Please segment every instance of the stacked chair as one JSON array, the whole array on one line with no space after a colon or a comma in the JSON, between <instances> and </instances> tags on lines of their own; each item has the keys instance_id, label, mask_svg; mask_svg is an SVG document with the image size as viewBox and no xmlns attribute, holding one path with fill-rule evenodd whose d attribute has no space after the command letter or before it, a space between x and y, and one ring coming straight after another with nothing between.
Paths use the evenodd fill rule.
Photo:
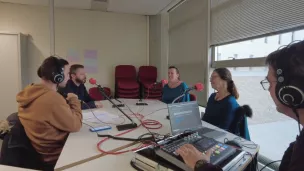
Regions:
<instances>
[{"instance_id":1,"label":"stacked chair","mask_svg":"<svg viewBox=\"0 0 304 171\"><path fill-rule=\"evenodd\" d=\"M94 87L89 89L89 93L90 97L96 101L106 100L106 99L99 91L97 87ZM106 87L104 87L104 91L107 96L110 97L111 97L111 92L110 88Z\"/></svg>"},{"instance_id":2,"label":"stacked chair","mask_svg":"<svg viewBox=\"0 0 304 171\"><path fill-rule=\"evenodd\" d=\"M140 88L139 84L137 81L136 73L136 69L134 66L130 65L117 65L115 69L115 97L117 98L121 98L138 99L140 96L140 92L139 88Z\"/></svg>"},{"instance_id":3,"label":"stacked chair","mask_svg":"<svg viewBox=\"0 0 304 171\"><path fill-rule=\"evenodd\" d=\"M139 69L138 76L138 80L140 84L141 96L142 99L156 99L160 100L162 96L162 85L160 84L153 84L156 82L157 76L157 68L153 66L141 66Z\"/></svg>"}]
</instances>

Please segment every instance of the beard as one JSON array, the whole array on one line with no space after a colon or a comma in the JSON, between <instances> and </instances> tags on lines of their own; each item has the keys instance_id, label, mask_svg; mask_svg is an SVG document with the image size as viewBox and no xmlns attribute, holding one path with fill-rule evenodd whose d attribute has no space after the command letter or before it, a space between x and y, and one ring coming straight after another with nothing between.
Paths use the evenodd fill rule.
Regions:
<instances>
[{"instance_id":1,"label":"beard","mask_svg":"<svg viewBox=\"0 0 304 171\"><path fill-rule=\"evenodd\" d=\"M86 78L82 79L76 78L75 81L80 84L84 84L86 82Z\"/></svg>"}]
</instances>

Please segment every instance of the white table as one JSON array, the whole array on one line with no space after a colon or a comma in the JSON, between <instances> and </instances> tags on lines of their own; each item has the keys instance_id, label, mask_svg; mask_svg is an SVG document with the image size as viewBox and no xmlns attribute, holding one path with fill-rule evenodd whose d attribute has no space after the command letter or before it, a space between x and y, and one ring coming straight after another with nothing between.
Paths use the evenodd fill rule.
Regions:
<instances>
[{"instance_id":1,"label":"white table","mask_svg":"<svg viewBox=\"0 0 304 171\"><path fill-rule=\"evenodd\" d=\"M69 170L76 171L85 170L96 171L101 169L106 170L135 170L130 166L130 162L134 156L132 152L120 155L104 155L100 153L97 149L96 144L103 138L98 138L95 133L91 133L88 126L84 125L80 132L70 134L55 168L57 170ZM124 100L125 105L126 104L135 112L141 111L140 113L144 115L151 114L153 111L160 110L146 117L145 119L153 119L158 121L162 123L163 127L158 130L151 130L155 132L162 134L166 134L171 132L169 120L165 119L168 114L167 106L161 102L157 101L148 101L149 106L135 106L136 100ZM102 149L107 151L121 147L128 149L125 145L131 144L129 143L131 142L110 140L102 144ZM148 132L145 128L141 127L134 131L124 135L124 137L137 138L138 136ZM116 109L112 109L110 104L107 102L103 102L104 108L99 110L99 111L103 110L120 115L120 114ZM231 140L238 137L234 135L227 132L227 136L216 139L223 143L225 138ZM259 147L256 149L249 149L243 148L243 150L248 152L254 155L257 153ZM105 132L100 132L100 134L110 133L108 134L117 134L118 132L115 127L111 131ZM222 130L216 127L205 122L202 122L204 126L215 129ZM245 156L248 164L251 160L251 156ZM125 110L126 113L130 114L130 111ZM127 119L125 123L128 123ZM136 121L136 118L133 119ZM247 142L246 144L251 143ZM238 170L239 168L234 169Z\"/></svg>"},{"instance_id":2,"label":"white table","mask_svg":"<svg viewBox=\"0 0 304 171\"><path fill-rule=\"evenodd\" d=\"M133 159L134 155L132 152L130 152L120 155L107 155L103 157L93 160L87 162L80 165L77 165L66 170L71 171L79 171L88 170L92 171L107 170L119 170L130 171L134 171L136 170L132 168L129 162ZM243 157L246 161L245 165L239 166L237 165L230 169L234 171L239 170L243 170L251 161L252 160L251 156L247 155ZM235 138L238 137L230 133L226 133L228 134L224 137L218 138L217 140L221 142L223 142L226 137L230 140ZM243 148L243 150L248 152L252 154L254 156L257 152L259 148L258 146L257 149L253 149ZM202 123L207 127L220 130L219 128L215 127L214 126L204 122ZM246 142L247 145L250 142Z\"/></svg>"},{"instance_id":3,"label":"white table","mask_svg":"<svg viewBox=\"0 0 304 171\"><path fill-rule=\"evenodd\" d=\"M83 124L82 128L79 132L70 134L55 167L56 170L61 170L67 167L84 162L92 159L101 157L103 155L97 149L97 143L104 138L97 137L97 134L89 131L89 126ZM129 106L133 112L139 112L144 115L151 113L157 110L159 110L146 118L152 118L161 122L164 125L161 129L153 131L162 134L166 134L170 132L170 126L169 121L165 119L165 118L168 113L167 109L167 105L159 101L151 100L144 101L150 105L146 106L137 106L135 105L138 100L124 99L123 98L123 102ZM102 144L102 149L109 151L130 144L132 142L124 141L109 140ZM111 104L107 101L103 101L104 108L95 110L94 111L95 115L98 112L106 112L118 115L123 116L117 109L113 109ZM121 137L137 138L138 136L148 132L145 128L141 127ZM116 129L115 125L112 125L112 130L100 132L100 134L108 134L115 135L121 132ZM88 115L92 115L92 113L88 111L84 111L84 119ZM124 111L128 114L132 113L124 106ZM101 126L106 124L98 123L100 124L89 124L95 126ZM139 123L136 118L131 118L138 123ZM131 123L126 118L125 123Z\"/></svg>"}]
</instances>

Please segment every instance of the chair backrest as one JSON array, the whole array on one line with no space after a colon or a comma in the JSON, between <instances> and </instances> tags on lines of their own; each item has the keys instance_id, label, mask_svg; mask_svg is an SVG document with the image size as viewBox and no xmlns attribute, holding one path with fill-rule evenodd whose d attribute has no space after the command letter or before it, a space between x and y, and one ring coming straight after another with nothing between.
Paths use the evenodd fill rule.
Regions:
<instances>
[{"instance_id":1,"label":"chair backrest","mask_svg":"<svg viewBox=\"0 0 304 171\"><path fill-rule=\"evenodd\" d=\"M14 113L9 116L7 120L12 126L11 130L5 135L3 141L1 149L0 164L17 167L27 168L30 169L43 170L44 164L42 161L40 154L36 152L31 143L25 132L24 128L20 121L18 116L17 113Z\"/></svg>"},{"instance_id":2,"label":"chair backrest","mask_svg":"<svg viewBox=\"0 0 304 171\"><path fill-rule=\"evenodd\" d=\"M157 76L157 68L153 66L142 66L139 68L138 77L139 81L143 81L156 82Z\"/></svg>"},{"instance_id":3,"label":"chair backrest","mask_svg":"<svg viewBox=\"0 0 304 171\"><path fill-rule=\"evenodd\" d=\"M241 106L236 110L234 119L231 124L229 129L229 133L230 132L245 139L250 140L249 132L248 127L247 120L246 122L246 117L252 117L252 109L247 105L243 105L245 106Z\"/></svg>"},{"instance_id":4,"label":"chair backrest","mask_svg":"<svg viewBox=\"0 0 304 171\"><path fill-rule=\"evenodd\" d=\"M136 68L134 66L130 65L118 65L117 67L116 65L115 72L115 80L125 79L128 80L136 80Z\"/></svg>"},{"instance_id":5,"label":"chair backrest","mask_svg":"<svg viewBox=\"0 0 304 171\"><path fill-rule=\"evenodd\" d=\"M190 101L196 101L197 99L196 95L190 93L189 96L190 94Z\"/></svg>"},{"instance_id":6,"label":"chair backrest","mask_svg":"<svg viewBox=\"0 0 304 171\"><path fill-rule=\"evenodd\" d=\"M94 87L89 89L89 93L90 97L97 101L104 100L105 100L105 98L99 91L97 87ZM105 90L106 95L110 97L111 96L111 92L110 88L106 87L104 87L104 92Z\"/></svg>"}]
</instances>

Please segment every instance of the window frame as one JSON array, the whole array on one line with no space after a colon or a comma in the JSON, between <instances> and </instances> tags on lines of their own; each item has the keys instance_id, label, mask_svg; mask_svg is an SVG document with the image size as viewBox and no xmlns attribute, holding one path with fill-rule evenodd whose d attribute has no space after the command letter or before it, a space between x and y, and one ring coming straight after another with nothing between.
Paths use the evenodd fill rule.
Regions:
<instances>
[{"instance_id":1,"label":"window frame","mask_svg":"<svg viewBox=\"0 0 304 171\"><path fill-rule=\"evenodd\" d=\"M233 67L261 67L266 66L265 60L266 62L266 56L262 57L249 58L241 59L224 60L218 61L215 60L215 55L216 57L215 51L216 47L229 44L242 42L245 41L261 38L266 38L271 36L280 35L291 32L292 34L292 42L297 41L295 40L294 39L294 33L297 31L303 30L304 28L304 26L300 26L298 27L292 28L280 31L278 31L261 35L247 38L241 39L234 41L228 42L221 44L210 45L211 51L211 68L215 68L226 67L228 68Z\"/></svg>"}]
</instances>

